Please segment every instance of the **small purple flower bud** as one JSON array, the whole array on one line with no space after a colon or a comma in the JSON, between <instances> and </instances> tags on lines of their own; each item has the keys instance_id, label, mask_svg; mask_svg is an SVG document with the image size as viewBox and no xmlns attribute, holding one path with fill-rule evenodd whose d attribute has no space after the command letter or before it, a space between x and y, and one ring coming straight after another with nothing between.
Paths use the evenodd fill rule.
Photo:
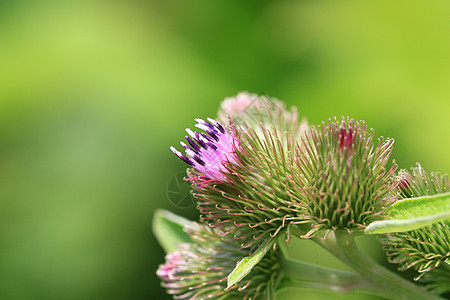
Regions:
<instances>
[{"instance_id":1,"label":"small purple flower bud","mask_svg":"<svg viewBox=\"0 0 450 300\"><path fill-rule=\"evenodd\" d=\"M208 178L218 181L223 181L227 179L223 172L227 172L225 166L231 163L236 163L235 148L239 145L238 140L233 132L229 133L221 124L210 118L206 121L201 119L196 119L197 122L196 127L204 131L204 133L193 132L191 129L185 129L189 136L185 136L188 144L182 143L182 145L185 149L186 156L172 146L170 149L182 160L197 170Z\"/></svg>"},{"instance_id":2,"label":"small purple flower bud","mask_svg":"<svg viewBox=\"0 0 450 300\"><path fill-rule=\"evenodd\" d=\"M161 264L158 270L157 271L157 275L162 279L160 280L168 281L173 280L177 271L177 267L183 262L183 258L180 252L179 251L175 251L170 253L166 256L166 264L162 265Z\"/></svg>"},{"instance_id":3,"label":"small purple flower bud","mask_svg":"<svg viewBox=\"0 0 450 300\"><path fill-rule=\"evenodd\" d=\"M234 269L238 260L251 254L254 249L241 249L239 240L225 240L221 238L221 232L202 224L196 224L186 230L192 239L192 243L183 243L178 245L176 250L166 255L166 262L158 267L157 274L162 282L162 286L176 299L209 299L213 298L228 299L265 299L272 298L281 277L280 266L277 253L271 249L243 280L226 290L228 274Z\"/></svg>"},{"instance_id":4,"label":"small purple flower bud","mask_svg":"<svg viewBox=\"0 0 450 300\"><path fill-rule=\"evenodd\" d=\"M254 130L263 138L263 134L259 129L261 125L267 128L274 127L282 132L287 131L295 137L297 137L304 133L309 128L305 119L300 123L297 111L295 107L288 110L283 102L276 99L265 96L260 96L246 92L240 92L237 96L224 99L218 112L219 121L226 122L230 119L237 125L241 125L244 123Z\"/></svg>"},{"instance_id":5,"label":"small purple flower bud","mask_svg":"<svg viewBox=\"0 0 450 300\"><path fill-rule=\"evenodd\" d=\"M251 94L247 92L240 92L237 96L225 99L221 104L221 108L218 113L219 119L224 123L229 117L233 118L241 115L245 115L245 111L252 106L256 105L260 105L260 101L258 95L254 94Z\"/></svg>"},{"instance_id":6,"label":"small purple flower bud","mask_svg":"<svg viewBox=\"0 0 450 300\"><path fill-rule=\"evenodd\" d=\"M448 282L450 258L450 221L446 220L434 224L422 227L418 229L405 232L387 234L380 238L390 262L399 264L399 270L403 271L412 268L419 272L415 279L418 280L425 275L425 280L433 286L433 282L438 282L446 276ZM418 163L417 167L411 169L411 173L406 170L400 170L396 179L399 193L399 200L407 198L426 196L450 192L450 184L448 176L437 173L432 173L429 175ZM443 290L443 286L439 287L434 288L438 291ZM450 287L446 289L450 292Z\"/></svg>"}]
</instances>

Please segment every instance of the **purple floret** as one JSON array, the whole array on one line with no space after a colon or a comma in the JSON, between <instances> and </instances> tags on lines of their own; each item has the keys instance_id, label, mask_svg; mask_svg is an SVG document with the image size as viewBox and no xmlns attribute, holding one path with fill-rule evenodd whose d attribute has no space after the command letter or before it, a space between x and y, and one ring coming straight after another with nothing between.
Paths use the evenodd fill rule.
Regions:
<instances>
[{"instance_id":1,"label":"purple floret","mask_svg":"<svg viewBox=\"0 0 450 300\"><path fill-rule=\"evenodd\" d=\"M224 165L227 163L236 163L236 156L234 153L234 148L237 141L234 136L227 131L221 124L210 118L206 120L196 118L197 124L194 126L204 131L204 133L193 132L191 129L185 129L189 136L185 136L188 143L180 142L185 149L186 156L173 147L169 147L179 158L199 171L206 176L212 179L221 181L225 180L225 176L222 172L226 170Z\"/></svg>"}]
</instances>

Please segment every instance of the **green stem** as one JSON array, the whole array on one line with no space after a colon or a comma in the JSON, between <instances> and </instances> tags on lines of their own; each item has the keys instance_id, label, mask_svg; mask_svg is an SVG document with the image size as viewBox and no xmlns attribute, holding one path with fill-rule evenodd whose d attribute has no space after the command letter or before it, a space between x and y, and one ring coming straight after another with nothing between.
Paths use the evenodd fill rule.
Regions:
<instances>
[{"instance_id":1,"label":"green stem","mask_svg":"<svg viewBox=\"0 0 450 300\"><path fill-rule=\"evenodd\" d=\"M311 265L291 260L283 256L281 263L282 268L286 279L282 284L283 287L311 288L329 290L336 292L350 292L354 290L365 290L367 285L364 279L356 273L344 271L318 266Z\"/></svg>"},{"instance_id":2,"label":"green stem","mask_svg":"<svg viewBox=\"0 0 450 300\"><path fill-rule=\"evenodd\" d=\"M426 291L424 288L404 279L383 267L366 255L358 248L353 235L343 231L330 232L328 235L316 236L313 240L345 263L359 273L363 277L366 284L364 290L373 292L388 299L409 300L413 299L418 300L434 300L443 299Z\"/></svg>"}]
</instances>

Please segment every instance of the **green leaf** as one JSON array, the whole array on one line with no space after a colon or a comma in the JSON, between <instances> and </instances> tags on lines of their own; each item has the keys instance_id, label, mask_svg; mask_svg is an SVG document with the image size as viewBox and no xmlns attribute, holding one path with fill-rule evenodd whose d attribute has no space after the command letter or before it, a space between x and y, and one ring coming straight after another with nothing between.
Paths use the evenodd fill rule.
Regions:
<instances>
[{"instance_id":1,"label":"green leaf","mask_svg":"<svg viewBox=\"0 0 450 300\"><path fill-rule=\"evenodd\" d=\"M431 196L426 196L401 200L394 203L387 211L390 219L371 223L365 230L365 234L374 234L394 232L401 232L413 230L418 228L438 222L450 219L450 193L444 193Z\"/></svg>"},{"instance_id":2,"label":"green leaf","mask_svg":"<svg viewBox=\"0 0 450 300\"><path fill-rule=\"evenodd\" d=\"M157 239L160 244L166 253L174 250L179 243L192 242L191 238L184 230L185 226L186 227L192 226L193 222L162 209L157 209L154 214L152 229L153 227L153 232Z\"/></svg>"},{"instance_id":3,"label":"green leaf","mask_svg":"<svg viewBox=\"0 0 450 300\"><path fill-rule=\"evenodd\" d=\"M236 266L233 271L229 274L227 282L227 289L241 281L247 274L249 274L253 267L261 260L274 244L276 240L275 238L271 238L264 241L255 252L251 255L244 258L237 262Z\"/></svg>"}]
</instances>

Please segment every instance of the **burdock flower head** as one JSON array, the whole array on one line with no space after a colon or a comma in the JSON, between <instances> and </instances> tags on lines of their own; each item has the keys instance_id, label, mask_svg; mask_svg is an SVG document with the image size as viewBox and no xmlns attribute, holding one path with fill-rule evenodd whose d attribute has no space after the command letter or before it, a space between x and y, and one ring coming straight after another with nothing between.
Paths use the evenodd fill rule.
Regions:
<instances>
[{"instance_id":1,"label":"burdock flower head","mask_svg":"<svg viewBox=\"0 0 450 300\"><path fill-rule=\"evenodd\" d=\"M419 274L415 279L419 279L428 272L439 267L447 268L446 272L442 272L442 274L447 273L447 291L450 291L450 287L448 277L448 270L450 263L450 221L446 220L434 224L422 227L418 229L399 233L388 234L380 239L383 244L389 258L390 262L399 264L399 270L405 270L413 267ZM398 184L399 195L399 199L433 195L443 193L450 192L450 185L448 176L437 173L428 174L419 164L416 168L412 168L411 173L406 170L401 170L398 175L396 180ZM429 281L437 281L442 279L437 269L436 272L430 273Z\"/></svg>"},{"instance_id":2,"label":"burdock flower head","mask_svg":"<svg viewBox=\"0 0 450 300\"><path fill-rule=\"evenodd\" d=\"M220 181L226 180L224 173L227 164L236 162L235 148L238 144L235 133L227 131L223 125L208 117L207 121L200 119L196 119L197 123L195 126L205 132L203 133L194 132L190 129L185 129L190 136L186 136L187 144L181 141L181 145L185 148L185 156L173 146L170 148L177 156L206 177L213 180Z\"/></svg>"},{"instance_id":3,"label":"burdock flower head","mask_svg":"<svg viewBox=\"0 0 450 300\"><path fill-rule=\"evenodd\" d=\"M201 219L212 227L222 228L224 235L241 240L243 247L249 247L261 240L277 236L282 230L286 229L286 239L290 239L291 225L302 223L300 191L302 187L298 167L292 163L292 155L295 143L288 135L278 135L277 130L272 131L261 126L261 132L264 136L264 140L259 138L259 134L249 127L240 133L240 147L235 153L237 157L236 164L227 165L227 180L220 182L204 181L197 171L189 170L188 175L194 190L194 195L198 200L198 208L201 214Z\"/></svg>"},{"instance_id":4,"label":"burdock flower head","mask_svg":"<svg viewBox=\"0 0 450 300\"><path fill-rule=\"evenodd\" d=\"M222 229L222 234L240 240L243 247L248 248L266 238L274 237L284 229L288 229L287 234L289 239L290 225L303 221L300 215L300 198L301 180L297 178L300 174L297 165L293 164L292 156L295 151L295 141L294 134L280 130L288 126L281 122L279 126L265 125L262 121L251 126L244 121L246 113L252 112L252 116L247 118L263 119L269 116L281 116L288 121L292 121L284 107L278 106L276 100L255 98L250 101L250 95L241 94L235 99L226 101L239 101L243 101L252 109L243 111L241 105L226 111L232 114L228 119L231 125L226 127L211 119L207 121L198 120L197 126L207 133L195 133L188 130L190 137L185 137L190 145L182 144L186 149L186 156L172 148L176 155L194 168L188 170L188 179L192 184L194 195L198 200L198 207L202 221L213 227ZM257 117L259 109L265 117ZM297 123L295 133L299 133L300 127ZM242 125L235 125L235 121Z\"/></svg>"},{"instance_id":5,"label":"burdock flower head","mask_svg":"<svg viewBox=\"0 0 450 300\"><path fill-rule=\"evenodd\" d=\"M362 229L371 222L383 218L383 213L388 204L395 200L394 185L391 181L395 171L395 164L390 168L386 168L393 144L393 139L379 139L376 146L373 142L373 130L368 131L365 122L343 117L339 120L335 118L318 126L312 126L298 148L298 163L304 176L304 186L305 218L311 222L311 229L304 237L314 236L318 232L323 229L352 231Z\"/></svg>"},{"instance_id":6,"label":"burdock flower head","mask_svg":"<svg viewBox=\"0 0 450 300\"><path fill-rule=\"evenodd\" d=\"M176 299L208 299L212 298L225 299L272 299L278 283L281 278L280 268L276 252L270 250L243 280L227 289L227 275L236 267L236 262L251 253L251 249L242 249L239 242L235 240L227 241L222 240L219 231L202 224L197 224L186 230L192 239L192 243L183 243L178 245L177 249L166 256L166 262L158 268L157 274L162 281L162 286Z\"/></svg>"}]
</instances>

